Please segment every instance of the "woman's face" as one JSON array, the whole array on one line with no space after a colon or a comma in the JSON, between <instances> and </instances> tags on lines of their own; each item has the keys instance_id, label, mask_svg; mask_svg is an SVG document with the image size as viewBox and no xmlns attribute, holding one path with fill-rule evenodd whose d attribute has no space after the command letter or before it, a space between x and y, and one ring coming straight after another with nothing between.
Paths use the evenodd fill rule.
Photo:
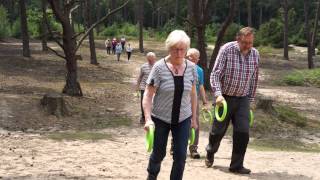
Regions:
<instances>
[{"instance_id":1,"label":"woman's face","mask_svg":"<svg viewBox=\"0 0 320 180\"><path fill-rule=\"evenodd\" d=\"M169 51L169 53L172 59L180 59L178 60L184 59L185 56L187 51L187 45L185 43L181 42L178 43L170 48Z\"/></svg>"}]
</instances>

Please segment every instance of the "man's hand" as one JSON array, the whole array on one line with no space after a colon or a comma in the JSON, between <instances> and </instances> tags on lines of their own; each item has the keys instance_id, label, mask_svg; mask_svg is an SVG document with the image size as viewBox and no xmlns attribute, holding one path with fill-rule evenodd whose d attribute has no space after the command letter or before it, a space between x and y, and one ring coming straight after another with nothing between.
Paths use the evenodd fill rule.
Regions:
<instances>
[{"instance_id":1,"label":"man's hand","mask_svg":"<svg viewBox=\"0 0 320 180\"><path fill-rule=\"evenodd\" d=\"M256 104L254 102L250 102L250 109L254 111L256 108Z\"/></svg>"},{"instance_id":2,"label":"man's hand","mask_svg":"<svg viewBox=\"0 0 320 180\"><path fill-rule=\"evenodd\" d=\"M211 104L207 103L203 103L203 109L207 111L209 111L211 107Z\"/></svg>"},{"instance_id":3,"label":"man's hand","mask_svg":"<svg viewBox=\"0 0 320 180\"><path fill-rule=\"evenodd\" d=\"M216 105L221 106L222 106L223 101L225 101L224 97L221 95L217 97L216 100Z\"/></svg>"}]
</instances>

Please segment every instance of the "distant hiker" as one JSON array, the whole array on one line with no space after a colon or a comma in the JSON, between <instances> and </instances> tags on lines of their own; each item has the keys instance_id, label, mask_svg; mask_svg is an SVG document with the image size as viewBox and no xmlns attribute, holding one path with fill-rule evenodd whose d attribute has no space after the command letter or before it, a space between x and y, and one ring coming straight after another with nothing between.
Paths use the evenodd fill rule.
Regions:
<instances>
[{"instance_id":1,"label":"distant hiker","mask_svg":"<svg viewBox=\"0 0 320 180\"><path fill-rule=\"evenodd\" d=\"M127 56L128 58L128 62L130 60L133 49L132 48L130 45L130 44L129 42L126 48Z\"/></svg>"},{"instance_id":2,"label":"distant hiker","mask_svg":"<svg viewBox=\"0 0 320 180\"><path fill-rule=\"evenodd\" d=\"M115 48L115 52L117 56L117 61L120 61L120 57L123 49L122 48L121 44L119 43L118 43Z\"/></svg>"},{"instance_id":3,"label":"distant hiker","mask_svg":"<svg viewBox=\"0 0 320 180\"><path fill-rule=\"evenodd\" d=\"M107 39L105 42L105 46L107 51L107 54L111 55L109 54L111 54L111 50L112 44L110 40L111 39Z\"/></svg>"}]
</instances>

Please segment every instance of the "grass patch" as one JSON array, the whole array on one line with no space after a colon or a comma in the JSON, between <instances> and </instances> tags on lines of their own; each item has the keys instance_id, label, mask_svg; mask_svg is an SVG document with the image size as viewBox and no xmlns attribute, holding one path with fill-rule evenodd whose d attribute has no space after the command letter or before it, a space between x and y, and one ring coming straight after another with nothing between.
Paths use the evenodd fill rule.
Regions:
<instances>
[{"instance_id":1,"label":"grass patch","mask_svg":"<svg viewBox=\"0 0 320 180\"><path fill-rule=\"evenodd\" d=\"M250 147L256 150L263 151L282 151L301 152L320 152L320 145L316 143L311 144L307 144L299 141L298 140L288 139L254 139L251 143L250 141L249 147Z\"/></svg>"},{"instance_id":2,"label":"grass patch","mask_svg":"<svg viewBox=\"0 0 320 180\"><path fill-rule=\"evenodd\" d=\"M266 56L267 55L271 55L275 52L275 48L274 48L270 46L260 46L257 48L260 54Z\"/></svg>"},{"instance_id":3,"label":"grass patch","mask_svg":"<svg viewBox=\"0 0 320 180\"><path fill-rule=\"evenodd\" d=\"M276 106L275 109L277 113L279 120L281 120L281 121L296 125L298 127L306 127L307 123L307 118L302 116L293 109L289 107L285 106Z\"/></svg>"},{"instance_id":4,"label":"grass patch","mask_svg":"<svg viewBox=\"0 0 320 180\"><path fill-rule=\"evenodd\" d=\"M315 68L317 69L307 70L302 70L293 72L285 76L281 79L282 85L301 86L314 86L320 88L320 68Z\"/></svg>"},{"instance_id":5,"label":"grass patch","mask_svg":"<svg viewBox=\"0 0 320 180\"><path fill-rule=\"evenodd\" d=\"M77 131L79 132L62 132L52 133L47 135L47 138L59 141L66 140L72 141L75 140L89 140L96 141L104 139L112 139L112 136L108 134L103 133L99 133L82 131Z\"/></svg>"}]
</instances>

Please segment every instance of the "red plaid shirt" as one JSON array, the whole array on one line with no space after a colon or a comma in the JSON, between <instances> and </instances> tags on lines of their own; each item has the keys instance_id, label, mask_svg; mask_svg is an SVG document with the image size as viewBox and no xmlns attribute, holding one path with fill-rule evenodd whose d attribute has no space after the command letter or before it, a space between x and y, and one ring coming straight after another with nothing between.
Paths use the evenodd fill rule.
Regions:
<instances>
[{"instance_id":1,"label":"red plaid shirt","mask_svg":"<svg viewBox=\"0 0 320 180\"><path fill-rule=\"evenodd\" d=\"M257 86L258 78L258 73L259 69L258 65L259 61L259 53L254 47L249 51L248 55L244 56L240 53L240 49L237 41L233 41L228 43L221 47L218 55L213 69L210 76L210 81L213 92L216 97L223 94L230 96L248 96L250 101L254 101Z\"/></svg>"}]
</instances>

